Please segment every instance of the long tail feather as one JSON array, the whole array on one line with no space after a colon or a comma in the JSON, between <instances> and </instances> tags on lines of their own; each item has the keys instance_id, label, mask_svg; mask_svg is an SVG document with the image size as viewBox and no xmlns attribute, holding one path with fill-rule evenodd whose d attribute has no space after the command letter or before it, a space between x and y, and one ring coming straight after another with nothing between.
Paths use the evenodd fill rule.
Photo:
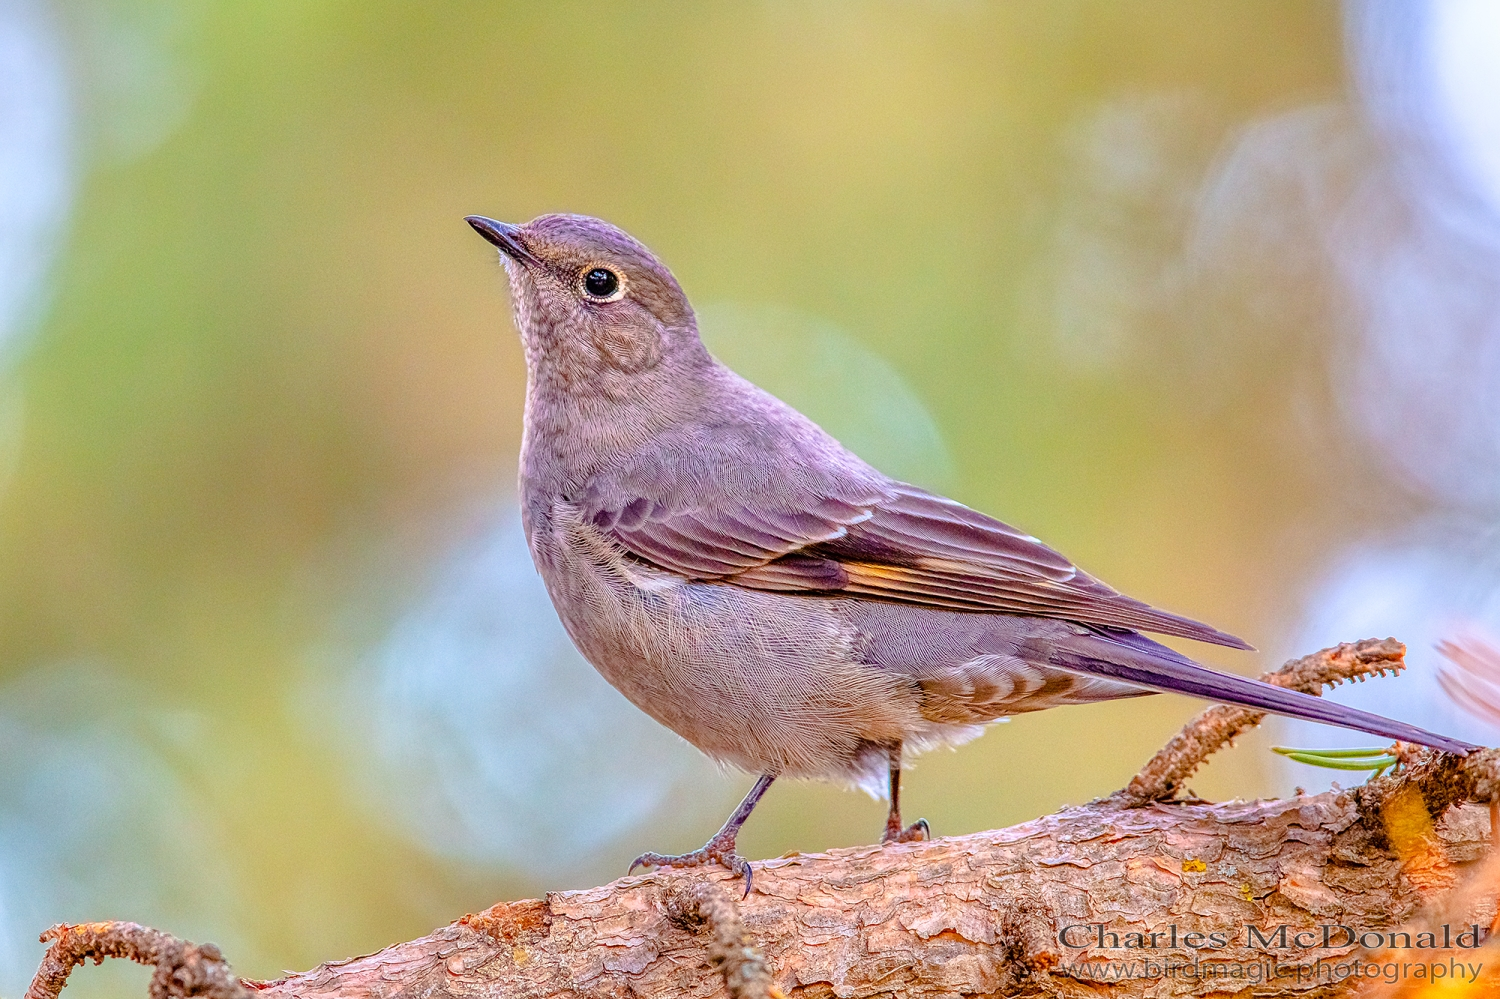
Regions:
<instances>
[{"instance_id":1,"label":"long tail feather","mask_svg":"<svg viewBox=\"0 0 1500 999\"><path fill-rule=\"evenodd\" d=\"M1209 669L1135 632L1107 632L1074 636L1054 647L1051 664L1070 671L1113 679L1161 691L1176 692L1213 701L1329 724L1460 754L1481 748L1463 741L1427 731L1405 723L1335 703L1316 696Z\"/></svg>"}]
</instances>

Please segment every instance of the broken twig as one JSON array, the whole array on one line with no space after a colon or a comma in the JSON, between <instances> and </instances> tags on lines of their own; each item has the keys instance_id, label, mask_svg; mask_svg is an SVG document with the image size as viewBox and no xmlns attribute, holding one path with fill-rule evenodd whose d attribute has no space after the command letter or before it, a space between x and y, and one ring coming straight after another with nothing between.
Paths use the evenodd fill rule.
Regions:
<instances>
[{"instance_id":1,"label":"broken twig","mask_svg":"<svg viewBox=\"0 0 1500 999\"><path fill-rule=\"evenodd\" d=\"M705 926L713 936L708 948L709 962L718 970L732 999L771 999L782 994L773 985L764 957L745 930L735 901L714 883L701 882L675 890L666 899L667 912L686 927L692 929Z\"/></svg>"},{"instance_id":2,"label":"broken twig","mask_svg":"<svg viewBox=\"0 0 1500 999\"><path fill-rule=\"evenodd\" d=\"M1263 720L1267 712L1221 705L1208 708L1193 719L1140 769L1126 788L1109 797L1112 802L1129 808L1173 798L1208 757ZM1326 686L1335 686L1344 681L1404 670L1405 645L1392 638L1346 643L1285 663L1281 668L1261 675L1261 681L1318 696Z\"/></svg>"},{"instance_id":3,"label":"broken twig","mask_svg":"<svg viewBox=\"0 0 1500 999\"><path fill-rule=\"evenodd\" d=\"M58 999L72 970L89 958L99 965L106 958L124 958L156 968L147 991L151 999L185 999L192 996L208 999L248 999L250 993L232 973L221 952L213 943L193 944L159 930L131 922L110 921L71 925L58 923L40 935L40 941L52 943L23 999Z\"/></svg>"}]
</instances>

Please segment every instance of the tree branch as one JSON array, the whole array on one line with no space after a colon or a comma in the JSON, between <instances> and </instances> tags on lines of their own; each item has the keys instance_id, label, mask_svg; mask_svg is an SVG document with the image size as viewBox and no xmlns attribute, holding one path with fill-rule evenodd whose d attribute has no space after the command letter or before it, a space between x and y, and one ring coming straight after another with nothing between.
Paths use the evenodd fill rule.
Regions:
<instances>
[{"instance_id":1,"label":"tree branch","mask_svg":"<svg viewBox=\"0 0 1500 999\"><path fill-rule=\"evenodd\" d=\"M97 965L107 958L123 958L156 967L147 992L151 999L183 999L192 995L209 999L251 999L251 994L233 975L218 948L212 944L194 945L161 931L134 923L114 921L72 925L58 923L40 935L41 942L52 942L24 999L58 999L72 969L91 958Z\"/></svg>"},{"instance_id":2,"label":"tree branch","mask_svg":"<svg viewBox=\"0 0 1500 999\"><path fill-rule=\"evenodd\" d=\"M1218 804L1152 801L1132 808L1122 794L1003 830L917 843L799 855L757 863L754 893L738 904L731 897L739 882L729 872L661 871L593 888L493 906L413 941L269 982L244 982L264 999L431 999L579 996L821 997L999 995L1166 997L1214 993L1300 994L1334 989L1337 964L1366 956L1357 932L1430 923L1437 912L1456 926L1490 925L1496 914L1493 868L1482 882L1470 878L1490 849L1489 802L1500 788L1500 751L1486 750L1464 758L1411 748L1397 772L1354 789L1280 800ZM1165 751L1171 765L1149 766L1131 787L1175 788L1201 759L1243 728L1242 721L1198 718ZM1358 643L1288 664L1312 678L1399 667L1399 643ZM65 974L46 962L28 999L55 999ZM1453 952L1407 955L1407 961L1448 961Z\"/></svg>"},{"instance_id":3,"label":"tree branch","mask_svg":"<svg viewBox=\"0 0 1500 999\"><path fill-rule=\"evenodd\" d=\"M1265 719L1266 712L1219 704L1202 712L1169 741L1113 799L1124 807L1137 807L1153 801L1172 799L1205 759ZM1392 638L1381 640L1369 639L1355 643L1346 643L1288 662L1278 669L1261 675L1261 681L1315 695L1347 680L1359 680L1404 670L1405 645Z\"/></svg>"}]
</instances>

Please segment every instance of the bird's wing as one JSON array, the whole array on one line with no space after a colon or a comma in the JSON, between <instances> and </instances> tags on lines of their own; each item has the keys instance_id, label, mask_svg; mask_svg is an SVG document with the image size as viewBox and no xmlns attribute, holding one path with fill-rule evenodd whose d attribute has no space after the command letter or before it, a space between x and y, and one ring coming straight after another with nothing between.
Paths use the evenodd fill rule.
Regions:
<instances>
[{"instance_id":1,"label":"bird's wing","mask_svg":"<svg viewBox=\"0 0 1500 999\"><path fill-rule=\"evenodd\" d=\"M1232 635L1122 595L1035 538L954 501L905 484L891 483L882 495L797 497L801 502L778 505L744 502L684 509L636 500L594 514L593 520L633 556L686 576L752 588L823 595L843 594L900 601L961 611L994 612L1062 619L1097 626L1135 629L1246 649L1252 647Z\"/></svg>"},{"instance_id":2,"label":"bird's wing","mask_svg":"<svg viewBox=\"0 0 1500 999\"><path fill-rule=\"evenodd\" d=\"M640 499L623 500L586 513L593 525L613 537L627 552L647 562L693 579L732 580L747 570L758 568L805 547L839 539L854 525L870 518L885 492L870 490L839 498L818 490L807 489L778 503L723 500L711 505L695 505Z\"/></svg>"}]
</instances>

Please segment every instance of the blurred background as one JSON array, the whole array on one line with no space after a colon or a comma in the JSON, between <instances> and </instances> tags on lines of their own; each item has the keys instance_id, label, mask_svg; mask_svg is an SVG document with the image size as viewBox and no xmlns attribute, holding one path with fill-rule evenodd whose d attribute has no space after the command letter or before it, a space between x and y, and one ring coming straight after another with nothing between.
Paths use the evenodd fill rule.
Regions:
<instances>
[{"instance_id":1,"label":"blurred background","mask_svg":"<svg viewBox=\"0 0 1500 999\"><path fill-rule=\"evenodd\" d=\"M615 878L639 851L696 848L746 788L626 703L570 649L530 563L513 504L525 372L496 255L461 220L469 212L520 221L554 210L599 214L641 237L672 266L698 307L709 347L889 472L944 491L1044 538L1120 589L1247 637L1260 654L1196 649L1209 662L1250 674L1335 641L1394 634L1411 645L1411 672L1335 696L1492 745L1497 735L1438 692L1436 640L1500 635L1500 10L1488 0L1167 3L757 2L634 9L596 4L0 0L0 995L19 996L41 956L35 934L54 921L127 917L222 945L240 973L260 978L408 938L488 903ZM908 776L906 809L948 835L1013 823L1115 790L1200 704L1163 697L1020 717L959 752L930 755ZM751 858L873 841L884 806L835 786L774 788L740 841ZM1193 782L1209 798L1283 795L1327 780L1265 752L1271 742L1333 745L1343 734L1282 726L1240 741ZM86 995L138 995L148 972L113 966L78 974Z\"/></svg>"}]
</instances>

